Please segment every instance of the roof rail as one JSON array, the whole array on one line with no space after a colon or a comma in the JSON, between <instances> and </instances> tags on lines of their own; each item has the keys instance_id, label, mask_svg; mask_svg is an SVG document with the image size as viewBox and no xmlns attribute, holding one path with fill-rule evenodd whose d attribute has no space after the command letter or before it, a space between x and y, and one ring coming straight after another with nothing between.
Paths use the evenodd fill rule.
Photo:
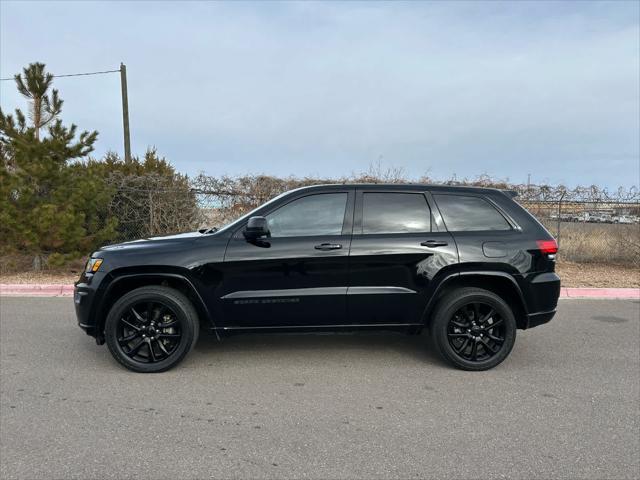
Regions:
<instances>
[{"instance_id":1,"label":"roof rail","mask_svg":"<svg viewBox=\"0 0 640 480\"><path fill-rule=\"evenodd\" d=\"M503 193L510 198L514 198L518 196L518 192L515 190L502 190L502 194Z\"/></svg>"}]
</instances>

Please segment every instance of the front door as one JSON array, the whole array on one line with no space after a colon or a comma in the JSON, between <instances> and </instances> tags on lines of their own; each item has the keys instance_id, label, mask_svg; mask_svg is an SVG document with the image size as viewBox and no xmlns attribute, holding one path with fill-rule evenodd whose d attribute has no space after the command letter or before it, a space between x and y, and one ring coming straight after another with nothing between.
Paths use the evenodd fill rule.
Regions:
<instances>
[{"instance_id":1,"label":"front door","mask_svg":"<svg viewBox=\"0 0 640 480\"><path fill-rule=\"evenodd\" d=\"M250 328L300 326L308 327L341 324L345 322L348 266L348 256L350 247L354 197L354 188L345 187L345 189L326 193L304 193L265 215L271 236L256 242L248 242L242 234L242 226L232 237L227 248L223 267L222 298L225 328Z\"/></svg>"},{"instance_id":2,"label":"front door","mask_svg":"<svg viewBox=\"0 0 640 480\"><path fill-rule=\"evenodd\" d=\"M350 275L347 299L347 314L352 323L379 325L413 324L420 322L434 286L434 278L446 271L448 266L458 263L458 252L454 241L449 233L438 227L429 206L427 193L403 190L397 191L366 190L358 190L350 258Z\"/></svg>"}]
</instances>

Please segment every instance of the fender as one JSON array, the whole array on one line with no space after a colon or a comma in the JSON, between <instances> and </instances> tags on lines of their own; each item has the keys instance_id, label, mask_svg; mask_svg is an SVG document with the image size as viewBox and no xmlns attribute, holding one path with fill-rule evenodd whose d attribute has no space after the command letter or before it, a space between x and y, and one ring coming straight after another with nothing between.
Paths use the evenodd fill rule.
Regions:
<instances>
[{"instance_id":1,"label":"fender","mask_svg":"<svg viewBox=\"0 0 640 480\"><path fill-rule=\"evenodd\" d=\"M449 273L443 277L434 290L424 311L422 323L426 324L430 314L435 306L439 295L450 282L460 278L470 276L493 277L498 277L508 279L516 290L520 304L525 316L529 314L524 297L524 296L520 287L514 277L510 274L505 272L492 270L468 270Z\"/></svg>"},{"instance_id":2,"label":"fender","mask_svg":"<svg viewBox=\"0 0 640 480\"><path fill-rule=\"evenodd\" d=\"M193 294L197 304L195 306L196 310L206 315L206 321L210 324L210 328L215 328L215 324L208 308L198 290L190 279L185 275L177 273L161 272L144 272L140 273L126 273L116 276L110 275L115 278L112 279L102 293L97 312L104 312L100 317L100 324L103 324L106 317L106 313L103 308L105 301L116 286L123 281L126 280L141 278L170 279L170 278L179 280L185 283Z\"/></svg>"}]
</instances>

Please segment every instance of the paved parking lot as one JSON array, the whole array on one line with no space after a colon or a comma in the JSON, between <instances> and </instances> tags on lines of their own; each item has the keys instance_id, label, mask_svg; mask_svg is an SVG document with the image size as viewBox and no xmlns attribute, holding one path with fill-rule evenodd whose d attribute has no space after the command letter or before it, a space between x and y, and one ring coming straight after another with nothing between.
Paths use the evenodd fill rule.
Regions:
<instances>
[{"instance_id":1,"label":"paved parking lot","mask_svg":"<svg viewBox=\"0 0 640 480\"><path fill-rule=\"evenodd\" d=\"M504 364L489 372L469 373L450 369L425 348L425 338L395 335L321 336L237 336L219 344L209 336L201 339L195 350L178 369L159 375L132 374L119 367L104 347L99 347L76 327L71 298L6 298L0 299L0 478L17 478L303 478L638 478L640 474L640 307L639 301L565 300L552 324L520 333L513 352Z\"/></svg>"}]
</instances>

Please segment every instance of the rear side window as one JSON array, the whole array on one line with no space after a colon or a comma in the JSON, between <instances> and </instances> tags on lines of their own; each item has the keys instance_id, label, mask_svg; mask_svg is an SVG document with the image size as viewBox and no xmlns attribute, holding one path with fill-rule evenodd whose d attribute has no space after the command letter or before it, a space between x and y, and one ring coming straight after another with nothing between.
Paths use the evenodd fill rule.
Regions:
<instances>
[{"instance_id":1,"label":"rear side window","mask_svg":"<svg viewBox=\"0 0 640 480\"><path fill-rule=\"evenodd\" d=\"M431 214L425 196L419 193L363 193L363 234L405 233L416 232L429 232L431 228Z\"/></svg>"},{"instance_id":2,"label":"rear side window","mask_svg":"<svg viewBox=\"0 0 640 480\"><path fill-rule=\"evenodd\" d=\"M437 194L434 197L442 216L446 226L449 231L477 231L500 230L510 230L511 227L504 217L487 201L481 197L457 195Z\"/></svg>"}]
</instances>

